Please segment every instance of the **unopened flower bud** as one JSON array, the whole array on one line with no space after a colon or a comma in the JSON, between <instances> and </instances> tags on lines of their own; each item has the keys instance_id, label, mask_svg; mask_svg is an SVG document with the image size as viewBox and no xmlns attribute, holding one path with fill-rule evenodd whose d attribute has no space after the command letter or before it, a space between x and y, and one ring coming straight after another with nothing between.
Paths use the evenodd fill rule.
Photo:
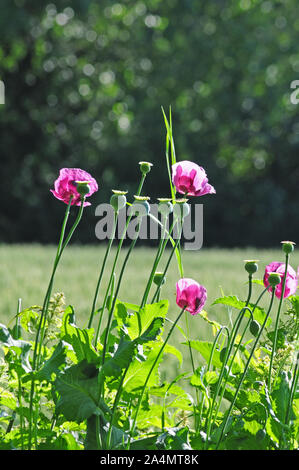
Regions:
<instances>
[{"instance_id":1,"label":"unopened flower bud","mask_svg":"<svg viewBox=\"0 0 299 470\"><path fill-rule=\"evenodd\" d=\"M139 161L140 169L141 171L143 175L144 175L150 172L153 165L152 163L141 161L140 163Z\"/></svg>"},{"instance_id":2,"label":"unopened flower bud","mask_svg":"<svg viewBox=\"0 0 299 470\"><path fill-rule=\"evenodd\" d=\"M294 251L294 247L295 243L291 241L282 241L282 249L285 254L289 254Z\"/></svg>"},{"instance_id":3,"label":"unopened flower bud","mask_svg":"<svg viewBox=\"0 0 299 470\"><path fill-rule=\"evenodd\" d=\"M258 260L245 260L245 270L251 275L257 272L258 268L258 263L257 265Z\"/></svg>"}]
</instances>

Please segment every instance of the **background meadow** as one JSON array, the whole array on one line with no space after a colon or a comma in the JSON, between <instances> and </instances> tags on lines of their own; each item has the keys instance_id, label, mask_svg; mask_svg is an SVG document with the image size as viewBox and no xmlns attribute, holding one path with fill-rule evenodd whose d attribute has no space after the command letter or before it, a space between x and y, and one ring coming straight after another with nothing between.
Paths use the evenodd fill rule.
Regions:
<instances>
[{"instance_id":1,"label":"background meadow","mask_svg":"<svg viewBox=\"0 0 299 470\"><path fill-rule=\"evenodd\" d=\"M243 260L248 259L259 259L259 270L253 278L262 280L264 268L271 260L281 261L284 257L280 249L227 249L213 248L182 252L185 277L196 279L206 287L208 292L208 299L204 309L208 314L208 318L228 326L231 318L235 319L236 310L222 305L212 305L214 300L222 295L236 295L241 301L247 298L247 277ZM0 245L0 288L2 294L0 298L0 322L13 324L19 298L22 298L22 309L28 308L33 305L40 305L47 285L56 249L54 246L29 245ZM71 245L66 249L56 275L53 292L64 292L66 305L71 304L75 310L77 323L83 328L87 325L99 267L104 256L105 242L101 242L98 246L77 246ZM119 295L119 299L134 303L140 302L144 287L151 270L155 249L139 247L134 250L129 261ZM175 377L179 372L190 368L190 358L186 347L180 344L185 340L179 331L175 330L169 342L182 352L183 363L181 368L178 359L168 354L162 364L161 373L163 377ZM175 257L171 263L161 297L169 300L169 311L167 317L174 321L179 311L175 301L175 284L180 277ZM189 316L190 339L213 340L212 327L198 316ZM115 252L113 248L102 283L102 293L105 291ZM295 250L291 257L291 264L296 270L299 265L299 253ZM256 300L262 289L259 285L255 285L253 299ZM197 364L201 364L203 359L195 350L194 357ZM121 253L118 265L120 267L126 253L126 247ZM265 296L260 305L268 306L269 296ZM168 256L167 250L160 265L161 271ZM182 318L180 324L186 332L186 321ZM167 323L164 328L167 332Z\"/></svg>"}]
</instances>

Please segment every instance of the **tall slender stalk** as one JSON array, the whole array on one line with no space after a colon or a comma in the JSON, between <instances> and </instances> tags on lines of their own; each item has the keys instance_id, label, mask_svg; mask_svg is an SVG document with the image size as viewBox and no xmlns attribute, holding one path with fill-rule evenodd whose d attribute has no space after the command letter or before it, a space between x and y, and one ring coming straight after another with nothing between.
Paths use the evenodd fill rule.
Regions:
<instances>
[{"instance_id":1,"label":"tall slender stalk","mask_svg":"<svg viewBox=\"0 0 299 470\"><path fill-rule=\"evenodd\" d=\"M242 385L245 378L253 355L260 338L265 326L271 311L273 304L275 292L275 288L273 286L271 298L268 310L263 323L260 329L253 346L241 377L233 398L230 406L226 415L226 417L222 425L221 433L217 444L216 448L217 450L225 433L228 421L230 417L238 395Z\"/></svg>"},{"instance_id":2,"label":"tall slender stalk","mask_svg":"<svg viewBox=\"0 0 299 470\"><path fill-rule=\"evenodd\" d=\"M107 288L105 293L104 300L102 306L102 311L98 324L97 329L94 340L94 343L96 346L100 332L101 324L103 313L106 307L108 297L111 287L113 277L115 272L116 266L121 250L127 230L133 214L132 214L127 217L125 228L122 235L118 245L111 272ZM146 176L147 175L143 173L141 177L141 180L137 191L136 196L140 196L142 189Z\"/></svg>"},{"instance_id":3,"label":"tall slender stalk","mask_svg":"<svg viewBox=\"0 0 299 470\"><path fill-rule=\"evenodd\" d=\"M114 217L114 221L112 233L110 237L102 264L101 268L96 287L94 296L88 324L87 328L91 328L96 308L96 304L98 299L98 295L100 287L107 261L115 235L116 230L118 213L115 211Z\"/></svg>"},{"instance_id":4,"label":"tall slender stalk","mask_svg":"<svg viewBox=\"0 0 299 470\"><path fill-rule=\"evenodd\" d=\"M164 268L163 275L162 277L164 278L165 277L169 267L170 263L177 248L180 242L182 231L182 219L181 222L181 228L180 233L175 244L174 244L172 248L168 259L166 264ZM156 290L152 299L151 303L154 303L158 295L160 290L160 286L157 286ZM173 228L177 222L178 224L178 220L176 220L173 225Z\"/></svg>"},{"instance_id":5,"label":"tall slender stalk","mask_svg":"<svg viewBox=\"0 0 299 470\"><path fill-rule=\"evenodd\" d=\"M135 429L136 423L140 407L142 400L147 384L154 369L163 351L166 346L173 331L180 319L185 310L185 306L181 311L177 318L172 325L165 340L162 345L149 371L143 386L137 402L135 415L133 421L130 432L131 439ZM129 443L130 445L130 440Z\"/></svg>"},{"instance_id":6,"label":"tall slender stalk","mask_svg":"<svg viewBox=\"0 0 299 470\"><path fill-rule=\"evenodd\" d=\"M168 237L165 237L166 233L166 224L167 218L165 217L162 225L163 227L163 232L161 237L156 255L150 275L144 292L140 306L140 309L144 307L147 301L151 286L152 286L153 281L155 273L157 269L159 263L165 250L171 234L176 223L176 222L173 223L168 233ZM156 289L160 291L160 286L159 285Z\"/></svg>"},{"instance_id":7,"label":"tall slender stalk","mask_svg":"<svg viewBox=\"0 0 299 470\"><path fill-rule=\"evenodd\" d=\"M228 331L227 332L227 337L229 338L230 333L228 327L226 326L222 326L217 332L213 342L211 351L210 353L207 367L207 371L209 371L212 363L212 361L216 347L217 347L219 337L220 337L224 330ZM206 394L202 393L202 397L200 405L199 418L199 422L201 423L204 400L205 395Z\"/></svg>"},{"instance_id":8,"label":"tall slender stalk","mask_svg":"<svg viewBox=\"0 0 299 470\"><path fill-rule=\"evenodd\" d=\"M282 290L278 308L276 319L275 323L274 336L270 361L268 376L268 389L270 394L271 392L271 379L273 364L274 356L276 352L277 340L278 334L278 330L280 315L282 305L284 297L286 283L287 271L288 273L289 254L287 253L286 252L285 271L282 286Z\"/></svg>"},{"instance_id":9,"label":"tall slender stalk","mask_svg":"<svg viewBox=\"0 0 299 470\"><path fill-rule=\"evenodd\" d=\"M40 319L37 330L33 354L32 365L33 372L39 366L42 346L45 334L48 309L52 291L55 274L64 249L68 244L82 217L84 206L85 197L82 197L77 217L68 234L64 242L66 227L70 211L72 199L72 195L66 209L60 235L60 237L50 279L44 300ZM29 409L28 449L31 450L32 436L32 419L34 395L35 384L34 377L32 377L31 382Z\"/></svg>"},{"instance_id":10,"label":"tall slender stalk","mask_svg":"<svg viewBox=\"0 0 299 470\"><path fill-rule=\"evenodd\" d=\"M102 357L102 365L103 365L105 361L105 357L107 346L108 339L110 330L111 322L114 310L121 284L125 269L130 256L135 246L139 234L141 223L141 218L139 221L137 233L133 240L132 241L130 246L125 257L120 273L118 282L115 293L114 293L112 305L109 312L108 317L104 340L103 346Z\"/></svg>"},{"instance_id":11,"label":"tall slender stalk","mask_svg":"<svg viewBox=\"0 0 299 470\"><path fill-rule=\"evenodd\" d=\"M297 389L298 382L299 376L299 354L298 352L297 356L293 374L293 378L287 408L285 420L285 424L289 425L289 418L292 406L294 395Z\"/></svg>"},{"instance_id":12,"label":"tall slender stalk","mask_svg":"<svg viewBox=\"0 0 299 470\"><path fill-rule=\"evenodd\" d=\"M226 384L227 384L230 372L231 372L234 361L235 358L239 350L246 333L246 332L251 321L252 321L254 312L260 300L264 294L267 290L267 288L263 290L263 291L258 298L254 306L253 307L252 312L247 308L249 310L250 314L250 318L245 327L242 333L241 337L235 350L231 358L230 365L222 387L222 392L220 396L218 405L215 414L215 418L217 418L220 406L224 395ZM224 363L226 364L230 354L231 350L231 348ZM240 325L244 315L243 314L241 319L240 317L239 325ZM234 340L233 338L232 344L234 345L236 336L235 334ZM238 325L236 332L236 334L239 328L239 326ZM245 309L244 312L245 314Z\"/></svg>"}]
</instances>

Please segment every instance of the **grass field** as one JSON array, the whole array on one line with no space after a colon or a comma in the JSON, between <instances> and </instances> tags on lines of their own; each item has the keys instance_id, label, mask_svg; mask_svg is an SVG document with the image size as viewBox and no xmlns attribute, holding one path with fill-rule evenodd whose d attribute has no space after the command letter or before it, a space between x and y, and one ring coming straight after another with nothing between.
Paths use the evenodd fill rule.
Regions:
<instances>
[{"instance_id":1,"label":"grass field","mask_svg":"<svg viewBox=\"0 0 299 470\"><path fill-rule=\"evenodd\" d=\"M254 248L229 250L221 249L203 249L199 251L183 251L184 276L193 278L206 287L208 292L208 300L205 307L210 319L218 321L222 324L227 324L229 319L226 307L219 305L212 306L213 301L223 293L227 295L236 295L244 301L247 295L247 274L244 269L244 259L260 259L257 278L262 278L265 265L272 261L283 261L284 257L280 249L274 250L259 250ZM0 322L7 324L15 316L18 299L21 298L23 308L41 304L48 283L55 254L56 247L36 245L0 245ZM106 246L71 246L66 249L58 269L53 292L64 292L67 304L73 305L79 325L86 326L99 271ZM155 249L137 248L128 262L125 278L120 292L119 299L139 304L152 266ZM179 271L174 257L169 270L166 283L161 296L170 300L169 318L174 320L179 312L175 302L175 284L179 277ZM190 317L189 322L192 339L205 339L211 336L210 326L198 317ZM291 258L291 264L297 272L299 261L299 252L295 251ZM114 251L112 251L108 265L107 273L103 281L103 289L106 285L109 269L113 260ZM253 299L254 301L261 291L261 286L255 285ZM119 270L125 254L124 250L117 265ZM183 339L175 336L170 341L174 344ZM160 269L161 271L168 255L165 254Z\"/></svg>"}]
</instances>

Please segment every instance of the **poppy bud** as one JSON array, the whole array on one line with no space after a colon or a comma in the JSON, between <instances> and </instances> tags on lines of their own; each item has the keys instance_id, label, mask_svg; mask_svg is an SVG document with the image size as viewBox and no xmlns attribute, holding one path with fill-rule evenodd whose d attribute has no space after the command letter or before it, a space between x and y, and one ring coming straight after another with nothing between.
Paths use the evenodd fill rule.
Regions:
<instances>
[{"instance_id":1,"label":"poppy bud","mask_svg":"<svg viewBox=\"0 0 299 470\"><path fill-rule=\"evenodd\" d=\"M158 201L159 201L158 210L161 214L166 215L170 214L173 210L172 200L167 198L159 198Z\"/></svg>"},{"instance_id":2,"label":"poppy bud","mask_svg":"<svg viewBox=\"0 0 299 470\"><path fill-rule=\"evenodd\" d=\"M189 200L185 199L178 199L174 202L176 202L173 212L176 217L182 219L189 215L190 211L190 206L187 201Z\"/></svg>"},{"instance_id":3,"label":"poppy bud","mask_svg":"<svg viewBox=\"0 0 299 470\"><path fill-rule=\"evenodd\" d=\"M278 286L276 285L280 284L282 276L281 274L274 272L273 272L269 274L268 279L268 283L273 287Z\"/></svg>"},{"instance_id":4,"label":"poppy bud","mask_svg":"<svg viewBox=\"0 0 299 470\"><path fill-rule=\"evenodd\" d=\"M258 267L258 263L257 265L258 260L245 260L245 270L251 275L258 271Z\"/></svg>"},{"instance_id":5,"label":"poppy bud","mask_svg":"<svg viewBox=\"0 0 299 470\"><path fill-rule=\"evenodd\" d=\"M256 320L252 320L250 324L249 329L252 335L256 337L258 334L260 330L260 325Z\"/></svg>"},{"instance_id":6,"label":"poppy bud","mask_svg":"<svg viewBox=\"0 0 299 470\"><path fill-rule=\"evenodd\" d=\"M141 217L148 215L150 212L150 206L148 202L149 198L149 197L134 196L135 200L131 207L133 212L136 216Z\"/></svg>"},{"instance_id":7,"label":"poppy bud","mask_svg":"<svg viewBox=\"0 0 299 470\"><path fill-rule=\"evenodd\" d=\"M294 251L294 247L295 243L291 241L282 241L282 249L285 254L289 254Z\"/></svg>"},{"instance_id":8,"label":"poppy bud","mask_svg":"<svg viewBox=\"0 0 299 470\"><path fill-rule=\"evenodd\" d=\"M164 273L160 272L156 272L154 276L153 281L157 286L163 285L166 281L166 276L165 278Z\"/></svg>"},{"instance_id":9,"label":"poppy bud","mask_svg":"<svg viewBox=\"0 0 299 470\"><path fill-rule=\"evenodd\" d=\"M121 191L113 190L113 194L110 199L110 203L113 208L115 212L117 212L125 207L126 205L127 200L125 194L127 193L123 191Z\"/></svg>"},{"instance_id":10,"label":"poppy bud","mask_svg":"<svg viewBox=\"0 0 299 470\"><path fill-rule=\"evenodd\" d=\"M89 181L76 181L77 191L82 197L84 197L91 192L90 191Z\"/></svg>"},{"instance_id":11,"label":"poppy bud","mask_svg":"<svg viewBox=\"0 0 299 470\"><path fill-rule=\"evenodd\" d=\"M142 174L145 175L151 171L151 167L154 165L152 163L141 161L140 163L139 161L140 169Z\"/></svg>"}]
</instances>

